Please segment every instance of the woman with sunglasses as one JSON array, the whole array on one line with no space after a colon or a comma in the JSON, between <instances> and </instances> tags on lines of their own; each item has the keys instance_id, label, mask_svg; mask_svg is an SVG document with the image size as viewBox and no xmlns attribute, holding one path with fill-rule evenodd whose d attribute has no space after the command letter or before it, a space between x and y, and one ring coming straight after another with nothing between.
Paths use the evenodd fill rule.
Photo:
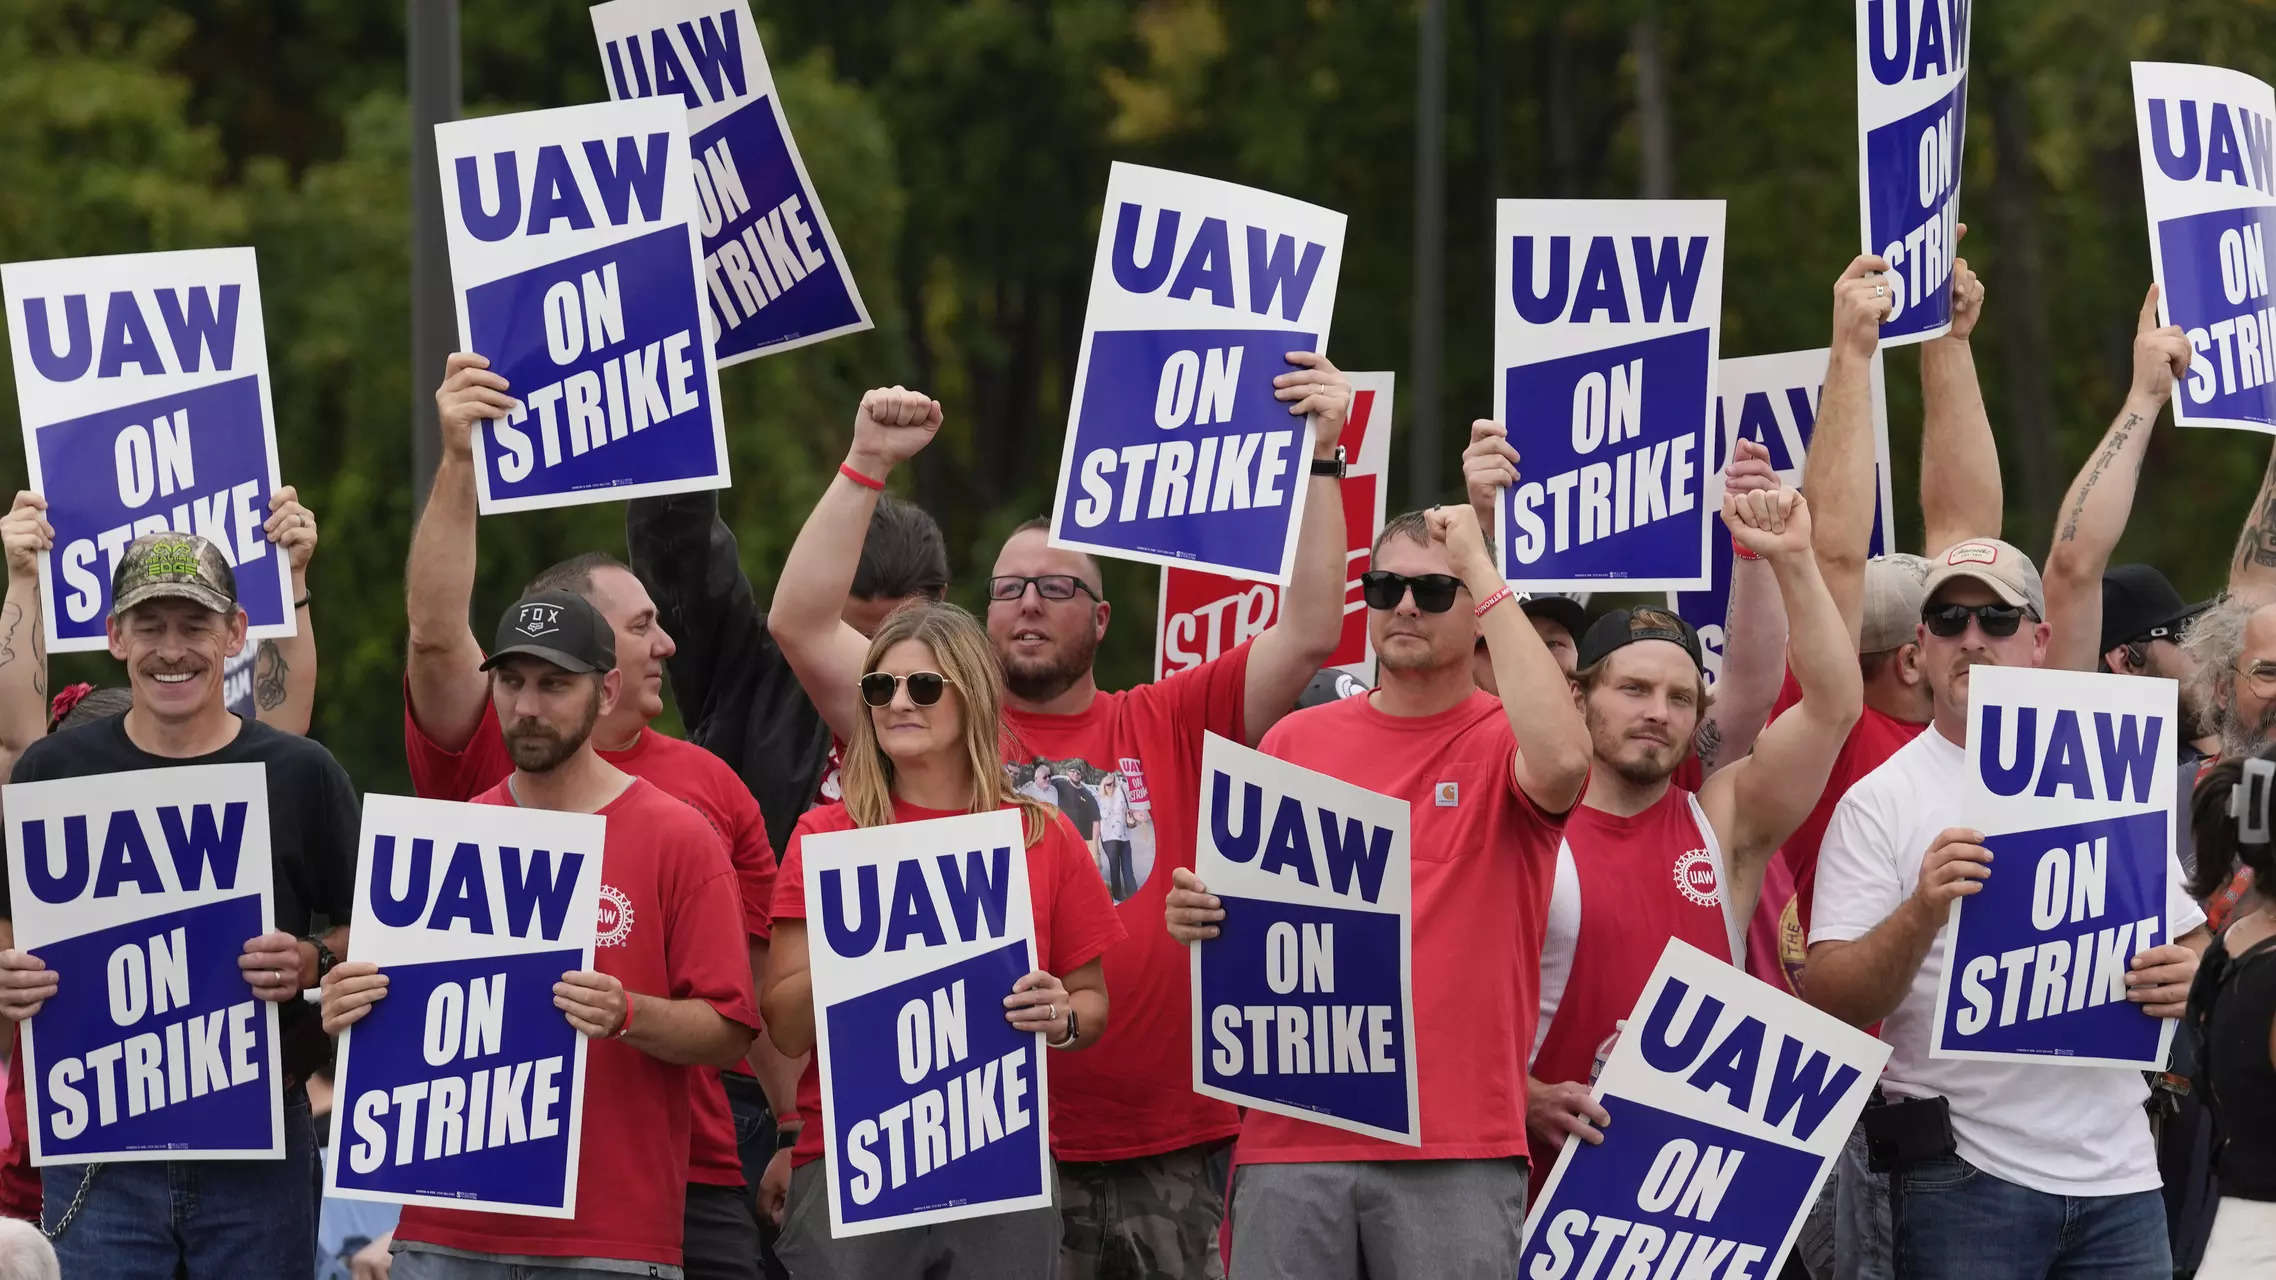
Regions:
<instances>
[{"instance_id":1,"label":"woman with sunglasses","mask_svg":"<svg viewBox=\"0 0 2276 1280\"><path fill-rule=\"evenodd\" d=\"M810 835L1009 808L1022 815L1038 965L1001 998L1007 1022L1060 1050L1082 1049L1099 1039L1109 1010L1100 956L1125 934L1083 842L1062 813L1011 791L1001 756L1002 675L984 632L971 616L953 605L915 602L891 614L870 643L857 688L865 713L855 719L841 777L844 800L804 814L789 842L776 880L775 929L762 1003L769 1036L791 1058L813 1052L815 1030L803 880L804 840ZM834 1159L823 1126L818 1068L810 1061L799 1084L790 1185L777 1253L798 1280L921 1275L1049 1280L1058 1270L1061 1230L1056 1207L839 1239L831 1237L826 1160Z\"/></svg>"}]
</instances>

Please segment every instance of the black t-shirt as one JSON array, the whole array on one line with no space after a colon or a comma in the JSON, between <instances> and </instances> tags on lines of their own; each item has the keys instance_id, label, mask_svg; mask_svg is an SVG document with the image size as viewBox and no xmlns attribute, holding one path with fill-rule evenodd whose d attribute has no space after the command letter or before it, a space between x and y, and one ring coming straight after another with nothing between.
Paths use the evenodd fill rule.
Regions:
<instances>
[{"instance_id":1,"label":"black t-shirt","mask_svg":"<svg viewBox=\"0 0 2276 1280\"><path fill-rule=\"evenodd\" d=\"M2262 1201L2276 1200L2276 1068L2271 1061L2271 1021L2276 1018L2276 939L2266 939L2228 961L2206 1030L2213 1102L2222 1139L2216 1163L2222 1195Z\"/></svg>"},{"instance_id":2,"label":"black t-shirt","mask_svg":"<svg viewBox=\"0 0 2276 1280\"><path fill-rule=\"evenodd\" d=\"M347 923L352 910L361 810L349 776L322 744L246 719L236 738L217 752L190 758L161 757L141 750L128 737L120 715L45 737L33 743L18 760L10 781L32 782L175 766L258 763L266 770L271 855L274 878L274 928L302 937L315 931L319 916L327 926ZM286 1074L302 1079L330 1055L316 1008L296 998L279 1006L281 1059ZM0 875L0 916L12 913L9 879Z\"/></svg>"}]
</instances>

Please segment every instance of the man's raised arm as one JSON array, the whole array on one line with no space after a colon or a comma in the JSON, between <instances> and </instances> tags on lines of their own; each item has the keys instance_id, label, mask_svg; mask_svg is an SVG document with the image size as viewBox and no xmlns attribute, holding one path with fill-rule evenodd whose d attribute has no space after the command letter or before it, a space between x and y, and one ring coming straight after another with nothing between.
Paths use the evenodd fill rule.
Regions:
<instances>
[{"instance_id":1,"label":"man's raised arm","mask_svg":"<svg viewBox=\"0 0 2276 1280\"><path fill-rule=\"evenodd\" d=\"M2142 307L2133 346L2132 381L2124 404L2064 497L2043 572L2049 623L2054 627L2045 665L2052 669L2093 672L2098 668L2102 613L2101 580L2128 520L2150 435L2177 381L2186 372L2194 352L2179 326L2157 326L2158 286L2152 285Z\"/></svg>"},{"instance_id":2,"label":"man's raised arm","mask_svg":"<svg viewBox=\"0 0 2276 1280\"><path fill-rule=\"evenodd\" d=\"M489 362L480 355L456 353L449 357L444 381L435 393L441 425L443 455L414 535L406 572L406 603L409 625L407 684L411 714L428 738L449 751L463 748L481 721L488 683L480 671L482 652L469 621L475 573L478 511L471 437L476 419L505 419L515 405L505 379L489 370Z\"/></svg>"},{"instance_id":3,"label":"man's raised arm","mask_svg":"<svg viewBox=\"0 0 2276 1280\"><path fill-rule=\"evenodd\" d=\"M308 585L308 568L319 538L314 514L299 501L296 488L287 484L273 491L263 534L288 560L290 598L285 602L297 616L294 636L257 642L253 672L256 718L271 728L305 737L312 722L318 667L312 601Z\"/></svg>"},{"instance_id":4,"label":"man's raised arm","mask_svg":"<svg viewBox=\"0 0 2276 1280\"><path fill-rule=\"evenodd\" d=\"M9 512L0 522L0 546L4 546L7 577L5 603L0 605L0 781L12 775L17 758L35 741L46 734L49 711L44 625L38 565L53 543L53 530L43 514L47 506L41 494L19 491Z\"/></svg>"},{"instance_id":5,"label":"man's raised arm","mask_svg":"<svg viewBox=\"0 0 2276 1280\"><path fill-rule=\"evenodd\" d=\"M1254 640L1247 663L1243 703L1247 744L1254 746L1272 725L1294 708L1297 697L1335 649L1342 632L1349 571L1340 479L1304 475L1297 482L1309 485L1295 558L1275 623ZM1287 361L1299 367L1275 377L1275 397L1289 405L1292 415L1311 416L1314 429L1313 460L1333 459L1353 396L1348 381L1322 354L1290 352Z\"/></svg>"},{"instance_id":6,"label":"man's raised arm","mask_svg":"<svg viewBox=\"0 0 2276 1280\"><path fill-rule=\"evenodd\" d=\"M1787 622L1772 564L1759 557L1733 556L1724 624L1723 666L1714 697L1695 736L1694 747L1704 773L1709 777L1750 753L1777 700L1786 669ZM1760 441L1739 439L1722 476L1725 495L1780 489L1781 481Z\"/></svg>"},{"instance_id":7,"label":"man's raised arm","mask_svg":"<svg viewBox=\"0 0 2276 1280\"><path fill-rule=\"evenodd\" d=\"M1805 462L1803 487L1812 508L1813 552L1827 588L1854 645L1861 631L1864 575L1877 503L1876 452L1871 403L1871 380L1880 324L1891 308L1886 283L1878 277L1889 268L1884 258L1863 254L1849 263L1835 283L1830 357L1817 420Z\"/></svg>"},{"instance_id":8,"label":"man's raised arm","mask_svg":"<svg viewBox=\"0 0 2276 1280\"><path fill-rule=\"evenodd\" d=\"M1932 557L1966 538L2001 536L2004 500L1998 455L1982 397L1969 339L1983 309L1984 287L1963 257L1954 259L1952 277L1952 324L1947 334L1923 344L1921 370L1923 397L1922 465L1920 484L1926 555Z\"/></svg>"},{"instance_id":9,"label":"man's raised arm","mask_svg":"<svg viewBox=\"0 0 2276 1280\"><path fill-rule=\"evenodd\" d=\"M2276 600L2276 448L2272 448L2271 456L2260 487L2249 509L2233 555L2228 585L2230 594L2249 594L2260 600Z\"/></svg>"}]
</instances>

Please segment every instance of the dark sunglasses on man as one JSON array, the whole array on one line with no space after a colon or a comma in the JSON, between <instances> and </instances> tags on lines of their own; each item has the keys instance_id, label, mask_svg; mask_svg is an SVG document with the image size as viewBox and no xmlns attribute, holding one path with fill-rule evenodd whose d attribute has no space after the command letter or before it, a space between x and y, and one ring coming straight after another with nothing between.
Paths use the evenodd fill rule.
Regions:
<instances>
[{"instance_id":1,"label":"dark sunglasses on man","mask_svg":"<svg viewBox=\"0 0 2276 1280\"><path fill-rule=\"evenodd\" d=\"M1456 593L1465 584L1458 578L1448 574L1402 575L1382 570L1369 570L1361 575L1362 594L1367 607L1380 610L1395 609L1411 589L1419 611L1433 614L1446 612L1452 607Z\"/></svg>"},{"instance_id":2,"label":"dark sunglasses on man","mask_svg":"<svg viewBox=\"0 0 2276 1280\"><path fill-rule=\"evenodd\" d=\"M1071 599L1079 592L1098 602L1101 598L1087 583L1074 575L1052 574L1033 576L997 576L987 580L988 599L997 602L1018 600L1023 596L1029 584L1033 584L1041 597L1048 601L1063 601Z\"/></svg>"},{"instance_id":3,"label":"dark sunglasses on man","mask_svg":"<svg viewBox=\"0 0 2276 1280\"><path fill-rule=\"evenodd\" d=\"M2027 611L2017 606L1996 603L1971 606L1953 603L1939 604L1931 603L1922 607L1922 620L1932 635L1944 638L1958 637L1966 631L1970 618L1974 619L1987 637L2004 638L2017 634Z\"/></svg>"},{"instance_id":4,"label":"dark sunglasses on man","mask_svg":"<svg viewBox=\"0 0 2276 1280\"><path fill-rule=\"evenodd\" d=\"M914 672L904 677L879 671L865 674L859 682L860 693L866 705L873 708L884 708L891 704L901 683L906 682L911 702L917 706L926 707L938 704L946 687L955 682L938 672L922 671Z\"/></svg>"}]
</instances>

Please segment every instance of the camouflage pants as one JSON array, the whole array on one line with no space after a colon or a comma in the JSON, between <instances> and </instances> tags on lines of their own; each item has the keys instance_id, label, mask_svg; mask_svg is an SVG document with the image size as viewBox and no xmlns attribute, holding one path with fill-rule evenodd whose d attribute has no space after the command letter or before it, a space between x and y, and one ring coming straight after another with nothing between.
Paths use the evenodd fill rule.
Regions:
<instances>
[{"instance_id":1,"label":"camouflage pants","mask_svg":"<svg viewBox=\"0 0 2276 1280\"><path fill-rule=\"evenodd\" d=\"M1061 1280L1224 1280L1218 1243L1232 1144L1224 1140L1149 1157L1107 1162L1061 1162L1058 1170L1063 1236Z\"/></svg>"}]
</instances>

